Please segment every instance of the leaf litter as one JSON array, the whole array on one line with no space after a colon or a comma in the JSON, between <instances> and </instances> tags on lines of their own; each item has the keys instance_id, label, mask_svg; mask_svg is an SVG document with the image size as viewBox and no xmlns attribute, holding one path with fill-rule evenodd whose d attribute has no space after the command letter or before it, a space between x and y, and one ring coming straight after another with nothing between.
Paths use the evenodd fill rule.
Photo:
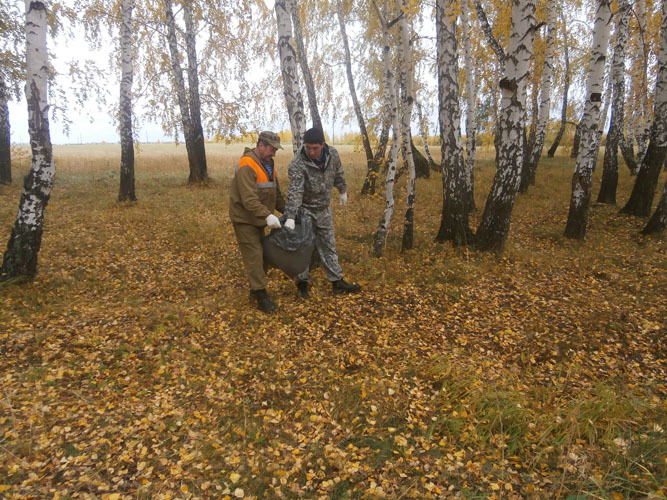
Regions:
<instances>
[{"instance_id":1,"label":"leaf litter","mask_svg":"<svg viewBox=\"0 0 667 500\"><path fill-rule=\"evenodd\" d=\"M625 218L582 245L549 234L544 224L560 225L559 213L535 225L530 213L518 217L508 250L500 257L472 253L423 240L416 250L402 255L391 238L384 259L371 259L363 243L375 218L337 215L339 249L347 275L362 282L363 293L347 297L333 296L321 270L316 270L311 301L297 300L292 282L272 271L270 290L281 306L278 314L267 316L253 309L224 207L224 189L169 188L169 201L155 191L130 208L100 200L95 186L85 193L88 207L56 195L50 207L38 277L28 285L3 287L0 339L0 495L4 498L166 499L429 498L665 498L667 484L665 326L667 299L664 237L637 241L635 221ZM436 215L422 218L435 235ZM367 211L371 202L353 199Z\"/></svg>"}]
</instances>

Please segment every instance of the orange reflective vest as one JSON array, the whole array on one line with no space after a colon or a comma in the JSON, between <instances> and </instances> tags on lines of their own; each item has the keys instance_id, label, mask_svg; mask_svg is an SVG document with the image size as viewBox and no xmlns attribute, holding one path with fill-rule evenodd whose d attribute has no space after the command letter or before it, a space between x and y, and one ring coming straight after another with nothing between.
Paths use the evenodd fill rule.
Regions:
<instances>
[{"instance_id":1,"label":"orange reflective vest","mask_svg":"<svg viewBox=\"0 0 667 500\"><path fill-rule=\"evenodd\" d=\"M273 178L269 179L268 175L264 168L252 158L249 156L244 156L240 158L238 168L240 168L244 166L248 166L253 169L257 176L256 184L258 188L272 188L276 187L275 176L275 168L274 168L272 177Z\"/></svg>"}]
</instances>

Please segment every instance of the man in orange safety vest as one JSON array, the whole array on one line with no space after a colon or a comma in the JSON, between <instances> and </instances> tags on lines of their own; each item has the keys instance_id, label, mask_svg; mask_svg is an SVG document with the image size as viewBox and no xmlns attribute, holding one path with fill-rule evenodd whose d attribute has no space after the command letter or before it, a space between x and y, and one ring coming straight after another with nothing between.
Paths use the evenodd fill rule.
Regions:
<instances>
[{"instance_id":1,"label":"man in orange safety vest","mask_svg":"<svg viewBox=\"0 0 667 500\"><path fill-rule=\"evenodd\" d=\"M278 149L282 149L279 136L275 132L263 131L259 135L255 149L246 148L239 162L230 188L229 213L249 281L251 293L257 301L258 308L265 313L276 311L277 307L266 291L267 279L263 258L262 240L266 228L281 228L280 220L273 214L274 210L284 212L285 202L280 189L273 159Z\"/></svg>"}]
</instances>

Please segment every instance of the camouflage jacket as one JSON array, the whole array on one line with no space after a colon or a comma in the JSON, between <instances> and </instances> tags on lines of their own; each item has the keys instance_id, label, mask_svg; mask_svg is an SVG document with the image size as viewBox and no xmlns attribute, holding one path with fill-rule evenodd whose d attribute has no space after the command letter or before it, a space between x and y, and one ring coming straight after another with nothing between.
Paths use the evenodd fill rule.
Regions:
<instances>
[{"instance_id":1,"label":"camouflage jacket","mask_svg":"<svg viewBox=\"0 0 667 500\"><path fill-rule=\"evenodd\" d=\"M317 212L329 207L332 187L336 187L340 193L346 192L346 183L343 169L337 149L325 144L324 149L326 158L324 168L320 168L307 155L303 146L290 163L288 167L289 184L287 192L288 200L285 211L286 218L295 218L298 209L302 206L310 211Z\"/></svg>"}]
</instances>

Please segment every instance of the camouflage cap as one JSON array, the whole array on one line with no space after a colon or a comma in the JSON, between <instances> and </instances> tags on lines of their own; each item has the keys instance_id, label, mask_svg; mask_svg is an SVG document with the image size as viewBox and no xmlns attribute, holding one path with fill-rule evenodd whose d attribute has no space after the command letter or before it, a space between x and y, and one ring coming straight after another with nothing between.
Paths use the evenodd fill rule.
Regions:
<instances>
[{"instance_id":1,"label":"camouflage cap","mask_svg":"<svg viewBox=\"0 0 667 500\"><path fill-rule=\"evenodd\" d=\"M270 145L277 149L283 149L280 143L280 137L276 133L269 131L262 131L259 135L258 140Z\"/></svg>"}]
</instances>

